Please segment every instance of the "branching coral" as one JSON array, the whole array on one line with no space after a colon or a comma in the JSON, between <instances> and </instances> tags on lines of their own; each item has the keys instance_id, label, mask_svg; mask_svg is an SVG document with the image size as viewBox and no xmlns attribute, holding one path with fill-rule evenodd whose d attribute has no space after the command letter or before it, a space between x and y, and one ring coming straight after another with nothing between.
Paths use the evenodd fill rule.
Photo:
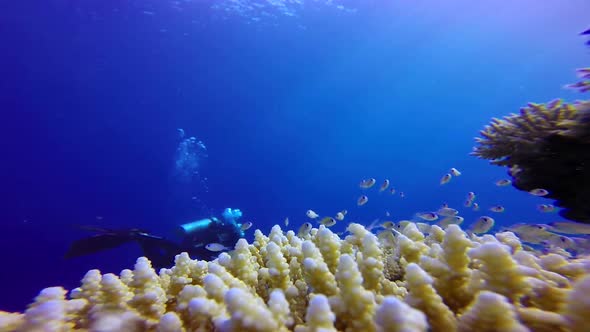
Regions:
<instances>
[{"instance_id":1,"label":"branching coral","mask_svg":"<svg viewBox=\"0 0 590 332\"><path fill-rule=\"evenodd\" d=\"M139 258L133 271L125 270L118 276L91 269L83 279L81 287L73 290L67 299L65 290L57 286L43 290L24 313L0 313L0 331L350 331L584 331L590 324L589 308L590 258L568 259L555 255L537 257L523 250L516 236L505 232L500 236L469 237L455 224L444 230L437 228L429 235L421 233L413 224L408 225L398 241L382 241L357 223L348 227L351 234L343 240L323 226L312 231L304 240L275 226L268 238L259 232L253 245L241 239L233 252L221 254L211 262L192 260L185 254L178 254L174 267L155 272L145 258Z\"/></svg>"},{"instance_id":2,"label":"branching coral","mask_svg":"<svg viewBox=\"0 0 590 332\"><path fill-rule=\"evenodd\" d=\"M560 212L563 217L576 221L590 223L590 102L586 101L570 104L557 100L544 105L532 104L522 109L520 115L511 115L502 120L496 119L481 133L483 137L477 139L479 144L472 154L490 161L494 164L510 167L509 173L513 179L513 184L518 190L529 191L540 188L547 190L549 194L545 197L556 199L556 205L565 209Z\"/></svg>"},{"instance_id":3,"label":"branching coral","mask_svg":"<svg viewBox=\"0 0 590 332\"><path fill-rule=\"evenodd\" d=\"M520 190L527 191L542 188L550 193L545 197L556 199L555 205L564 208L560 213L563 217L574 221L590 223L590 101L578 101L574 103L566 103L561 100L555 100L545 104L529 103L527 107L522 108L519 114L512 114L502 119L495 118L480 133L482 137L475 138L478 144L472 154L481 158L490 160L492 164L510 167L509 173L513 179L513 186ZM585 80L567 86L583 92L590 91L590 68L578 69L578 75Z\"/></svg>"},{"instance_id":4,"label":"branching coral","mask_svg":"<svg viewBox=\"0 0 590 332\"><path fill-rule=\"evenodd\" d=\"M520 114L512 114L502 119L495 118L480 133L483 138L476 138L478 145L471 154L482 158L491 160L492 165L511 166L525 164L532 158L538 158L538 154L551 154L557 151L546 151L546 141L556 136L575 138L580 126L588 116L589 103L568 104L560 100L554 100L546 104L529 103L527 107L521 108Z\"/></svg>"},{"instance_id":5,"label":"branching coral","mask_svg":"<svg viewBox=\"0 0 590 332\"><path fill-rule=\"evenodd\" d=\"M559 99L545 104L529 103L527 107L522 108L519 114L512 114L502 119L495 118L480 133L482 137L475 138L478 144L472 154L481 158L490 160L492 164L510 167L509 173L513 179L513 184L517 189L527 191L541 188L550 192L546 197L556 199L555 205L565 208L559 212L565 218L579 222L590 223L590 100L565 103ZM565 87L582 92L590 92L590 68L581 68L576 71L581 80ZM590 35L590 29L582 32L581 35Z\"/></svg>"}]
</instances>

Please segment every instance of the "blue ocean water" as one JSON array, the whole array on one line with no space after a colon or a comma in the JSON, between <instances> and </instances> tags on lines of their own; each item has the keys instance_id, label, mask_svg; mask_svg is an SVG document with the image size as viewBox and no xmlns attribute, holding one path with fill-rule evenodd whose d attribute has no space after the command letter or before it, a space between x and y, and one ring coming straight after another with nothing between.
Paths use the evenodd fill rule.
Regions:
<instances>
[{"instance_id":1,"label":"blue ocean water","mask_svg":"<svg viewBox=\"0 0 590 332\"><path fill-rule=\"evenodd\" d=\"M308 220L304 213L309 209L328 216L347 208L347 218L333 228L342 232L350 220L367 224L376 219L410 219L416 212L436 210L444 201L461 210L467 226L496 203L507 207L503 214L493 214L498 228L518 222L548 222L560 219L556 214L540 214L535 205L550 202L509 187L496 187L493 182L506 176L506 170L469 155L479 131L494 117L504 117L530 102L545 102L558 97L573 100L582 96L560 87L575 80L574 69L588 64L588 52L577 33L587 27L590 3L584 0L548 1L429 1L389 0L157 1L48 0L5 3L1 19L4 43L0 99L6 127L3 131L3 182L0 291L0 310L23 310L41 288L58 285L73 289L87 270L97 268L108 273L131 267L141 252L135 244L83 258L64 260L63 256L72 240L88 235L74 225L91 225L116 228L139 227L165 236L183 222L220 213L226 207L239 208L255 226L246 233L250 240L255 227L265 232L288 217L293 230ZM391 179L391 185L406 197L370 191L368 204L357 207L360 179ZM207 148L187 149L192 159L181 165L191 172L182 176L177 173L180 128ZM483 211L475 212L461 206L468 191L475 191ZM441 187L438 180L454 166L464 174Z\"/></svg>"}]
</instances>

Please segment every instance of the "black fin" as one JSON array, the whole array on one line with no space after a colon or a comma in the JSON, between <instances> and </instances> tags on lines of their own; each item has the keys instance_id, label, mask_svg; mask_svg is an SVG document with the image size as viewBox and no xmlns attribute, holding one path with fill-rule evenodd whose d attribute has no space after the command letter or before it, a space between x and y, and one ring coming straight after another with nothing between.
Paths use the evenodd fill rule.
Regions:
<instances>
[{"instance_id":1,"label":"black fin","mask_svg":"<svg viewBox=\"0 0 590 332\"><path fill-rule=\"evenodd\" d=\"M64 258L71 258L91 254L120 246L135 239L132 234L126 234L122 232L110 233L100 234L85 238L74 241L66 253Z\"/></svg>"}]
</instances>

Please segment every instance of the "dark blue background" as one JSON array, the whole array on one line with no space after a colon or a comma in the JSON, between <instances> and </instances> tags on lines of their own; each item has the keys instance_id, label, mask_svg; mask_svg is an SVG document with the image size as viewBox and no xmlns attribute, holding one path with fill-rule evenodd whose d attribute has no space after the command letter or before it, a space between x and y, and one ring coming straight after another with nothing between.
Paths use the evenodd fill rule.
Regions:
<instances>
[{"instance_id":1,"label":"dark blue background","mask_svg":"<svg viewBox=\"0 0 590 332\"><path fill-rule=\"evenodd\" d=\"M61 258L71 240L86 235L71 225L90 224L108 227L142 227L164 235L179 223L230 207L238 208L264 232L289 216L293 230L306 221L305 210L312 209L322 215L334 215L338 210L349 209L347 220L366 224L390 211L393 219L408 219L417 211L437 209L443 201L460 208L467 191L476 191L483 210L480 214L464 210L467 226L493 204L505 204L507 212L494 216L499 224L552 221L557 215L542 215L534 205L547 202L511 188L494 187L493 181L505 177L505 170L469 156L479 130L492 118L515 112L528 101L545 102L557 97L581 98L560 87L575 80L574 69L588 64L588 53L577 33L587 27L590 2L579 0L544 2L525 0L512 4L496 1L349 1L344 4L357 12L348 12L317 2L298 10L295 17L279 15L253 22L252 17L210 7L217 2L180 2L182 11L173 8L173 2L55 1L12 1L0 14L2 41L0 96L2 115L2 190L0 246L0 310L23 310L41 288L56 285L76 287L84 273L93 267L112 273L131 266L140 252L134 245L68 262ZM208 208L189 206L183 189L170 179L177 139L176 127L206 143L209 156L200 168L209 190L198 197ZM370 191L368 204L357 208L358 182L365 177L389 178L396 189L406 192L406 199ZM442 188L437 181L453 166L464 173ZM334 227L343 231L346 222Z\"/></svg>"}]
</instances>

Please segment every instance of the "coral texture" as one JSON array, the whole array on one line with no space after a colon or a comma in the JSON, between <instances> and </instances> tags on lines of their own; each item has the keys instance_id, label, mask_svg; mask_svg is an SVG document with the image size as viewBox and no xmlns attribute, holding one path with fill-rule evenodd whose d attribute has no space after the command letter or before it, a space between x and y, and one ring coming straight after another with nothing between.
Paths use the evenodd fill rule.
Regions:
<instances>
[{"instance_id":1,"label":"coral texture","mask_svg":"<svg viewBox=\"0 0 590 332\"><path fill-rule=\"evenodd\" d=\"M212 262L193 260L185 253L179 254L173 267L155 272L146 258L139 258L133 270L123 270L119 276L91 270L85 276L80 287L71 291L69 296L61 286L44 289L24 313L0 312L0 331L331 331L585 331L590 325L590 292L590 261L587 257L570 259L553 254L538 256L525 250L513 234L469 236L456 225L450 225L445 231L434 225L428 235L422 233L410 222L404 229L383 241L359 224L349 224L347 238L342 239L323 226L300 238L292 231L283 232L277 224L267 237L258 230L252 245L241 239L230 253L222 253Z\"/></svg>"},{"instance_id":2,"label":"coral texture","mask_svg":"<svg viewBox=\"0 0 590 332\"><path fill-rule=\"evenodd\" d=\"M509 167L509 173L513 179L513 184L517 189L525 191L544 189L548 191L547 198L556 199L555 205L564 208L560 213L563 217L574 221L590 223L590 101L580 101L573 103L566 103L560 100L555 100L545 104L531 104L521 109L519 114L513 114L501 119L495 119L481 131L481 137L475 138L478 144L472 154L481 158L489 160L493 164Z\"/></svg>"}]
</instances>

